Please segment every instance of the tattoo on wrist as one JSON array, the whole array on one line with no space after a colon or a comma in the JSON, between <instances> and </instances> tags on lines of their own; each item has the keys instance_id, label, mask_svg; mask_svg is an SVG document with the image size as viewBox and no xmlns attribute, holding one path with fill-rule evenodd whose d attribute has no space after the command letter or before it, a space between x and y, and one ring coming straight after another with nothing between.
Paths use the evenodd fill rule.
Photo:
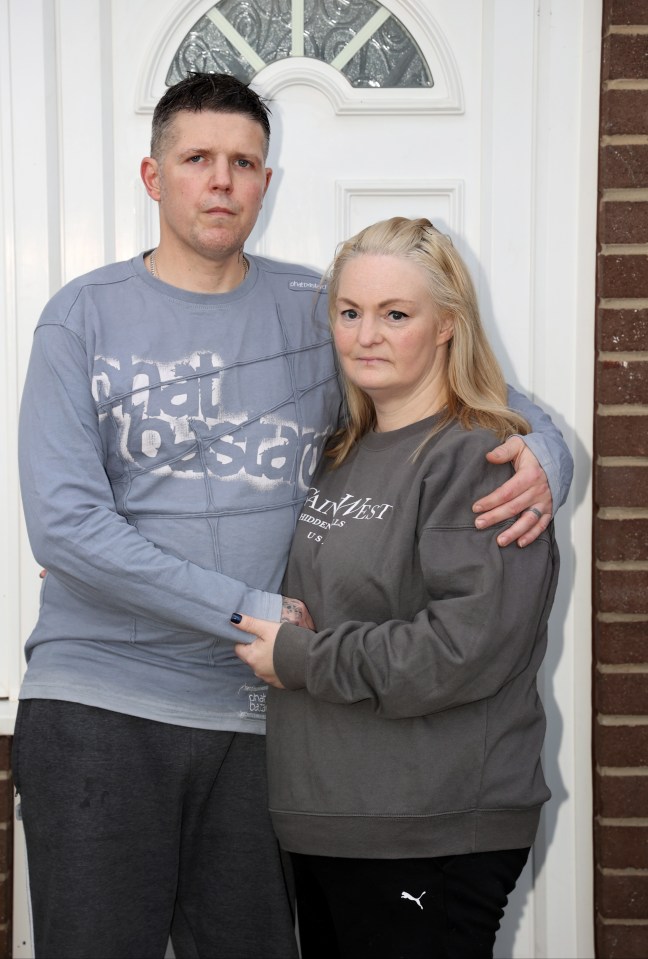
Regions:
<instances>
[{"instance_id":1,"label":"tattoo on wrist","mask_svg":"<svg viewBox=\"0 0 648 959\"><path fill-rule=\"evenodd\" d=\"M282 622L287 622L299 625L302 620L302 604L298 601L282 598L282 608L280 620Z\"/></svg>"}]
</instances>

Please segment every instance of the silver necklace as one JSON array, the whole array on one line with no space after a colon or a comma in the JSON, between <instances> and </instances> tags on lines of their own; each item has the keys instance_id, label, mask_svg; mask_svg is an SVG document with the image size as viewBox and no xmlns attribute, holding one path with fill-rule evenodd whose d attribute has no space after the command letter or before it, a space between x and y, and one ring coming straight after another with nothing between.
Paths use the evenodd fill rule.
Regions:
<instances>
[{"instance_id":1,"label":"silver necklace","mask_svg":"<svg viewBox=\"0 0 648 959\"><path fill-rule=\"evenodd\" d=\"M156 256L157 248L150 253L149 265L150 273L154 278L159 279L159 275L156 266ZM242 254L243 264L243 276L241 282L244 282L248 274L250 264L245 254Z\"/></svg>"}]
</instances>

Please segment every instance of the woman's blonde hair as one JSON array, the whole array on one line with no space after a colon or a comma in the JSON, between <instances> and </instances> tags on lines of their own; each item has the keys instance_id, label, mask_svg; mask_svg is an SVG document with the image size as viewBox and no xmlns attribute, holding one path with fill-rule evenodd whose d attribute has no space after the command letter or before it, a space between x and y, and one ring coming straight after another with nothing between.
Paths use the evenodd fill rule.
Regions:
<instances>
[{"instance_id":1,"label":"woman's blonde hair","mask_svg":"<svg viewBox=\"0 0 648 959\"><path fill-rule=\"evenodd\" d=\"M481 322L474 285L466 266L449 237L439 231L426 218L414 219L395 217L369 226L340 246L327 275L330 325L334 329L336 318L336 304L342 270L349 261L364 254L402 257L420 266L427 276L431 297L438 310L453 321L453 335L448 345L447 403L430 436L455 419L467 430L475 426L491 429L501 440L514 433L526 434L530 426L520 415L507 407L507 387L501 370L488 341ZM360 438L376 426L376 416L373 401L364 391L352 383L342 373L347 403L347 423L334 437L327 451L335 466L340 465Z\"/></svg>"}]
</instances>

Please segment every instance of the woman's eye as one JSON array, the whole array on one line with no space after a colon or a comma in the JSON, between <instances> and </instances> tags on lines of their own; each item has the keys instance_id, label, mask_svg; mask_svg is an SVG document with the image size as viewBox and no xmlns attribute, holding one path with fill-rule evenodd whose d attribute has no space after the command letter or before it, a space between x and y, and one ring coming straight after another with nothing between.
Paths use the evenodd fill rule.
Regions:
<instances>
[{"instance_id":1,"label":"woman's eye","mask_svg":"<svg viewBox=\"0 0 648 959\"><path fill-rule=\"evenodd\" d=\"M346 319L353 320L357 318L358 314L356 310L352 309L348 309L341 312L341 316Z\"/></svg>"},{"instance_id":2,"label":"woman's eye","mask_svg":"<svg viewBox=\"0 0 648 959\"><path fill-rule=\"evenodd\" d=\"M389 310L388 316L393 320L398 321L404 319L408 315L401 311L395 310Z\"/></svg>"}]
</instances>

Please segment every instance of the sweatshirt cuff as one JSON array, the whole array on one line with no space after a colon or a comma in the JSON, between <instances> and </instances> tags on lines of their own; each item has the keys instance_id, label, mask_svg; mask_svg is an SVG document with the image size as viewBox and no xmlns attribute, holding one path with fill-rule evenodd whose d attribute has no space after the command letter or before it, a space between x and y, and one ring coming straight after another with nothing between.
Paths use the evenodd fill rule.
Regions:
<instances>
[{"instance_id":1,"label":"sweatshirt cuff","mask_svg":"<svg viewBox=\"0 0 648 959\"><path fill-rule=\"evenodd\" d=\"M280 681L287 689L294 690L306 687L306 673L308 644L308 634L313 635L311 631L292 624L285 623L280 627L276 638L273 656L273 663L275 672Z\"/></svg>"}]
</instances>

